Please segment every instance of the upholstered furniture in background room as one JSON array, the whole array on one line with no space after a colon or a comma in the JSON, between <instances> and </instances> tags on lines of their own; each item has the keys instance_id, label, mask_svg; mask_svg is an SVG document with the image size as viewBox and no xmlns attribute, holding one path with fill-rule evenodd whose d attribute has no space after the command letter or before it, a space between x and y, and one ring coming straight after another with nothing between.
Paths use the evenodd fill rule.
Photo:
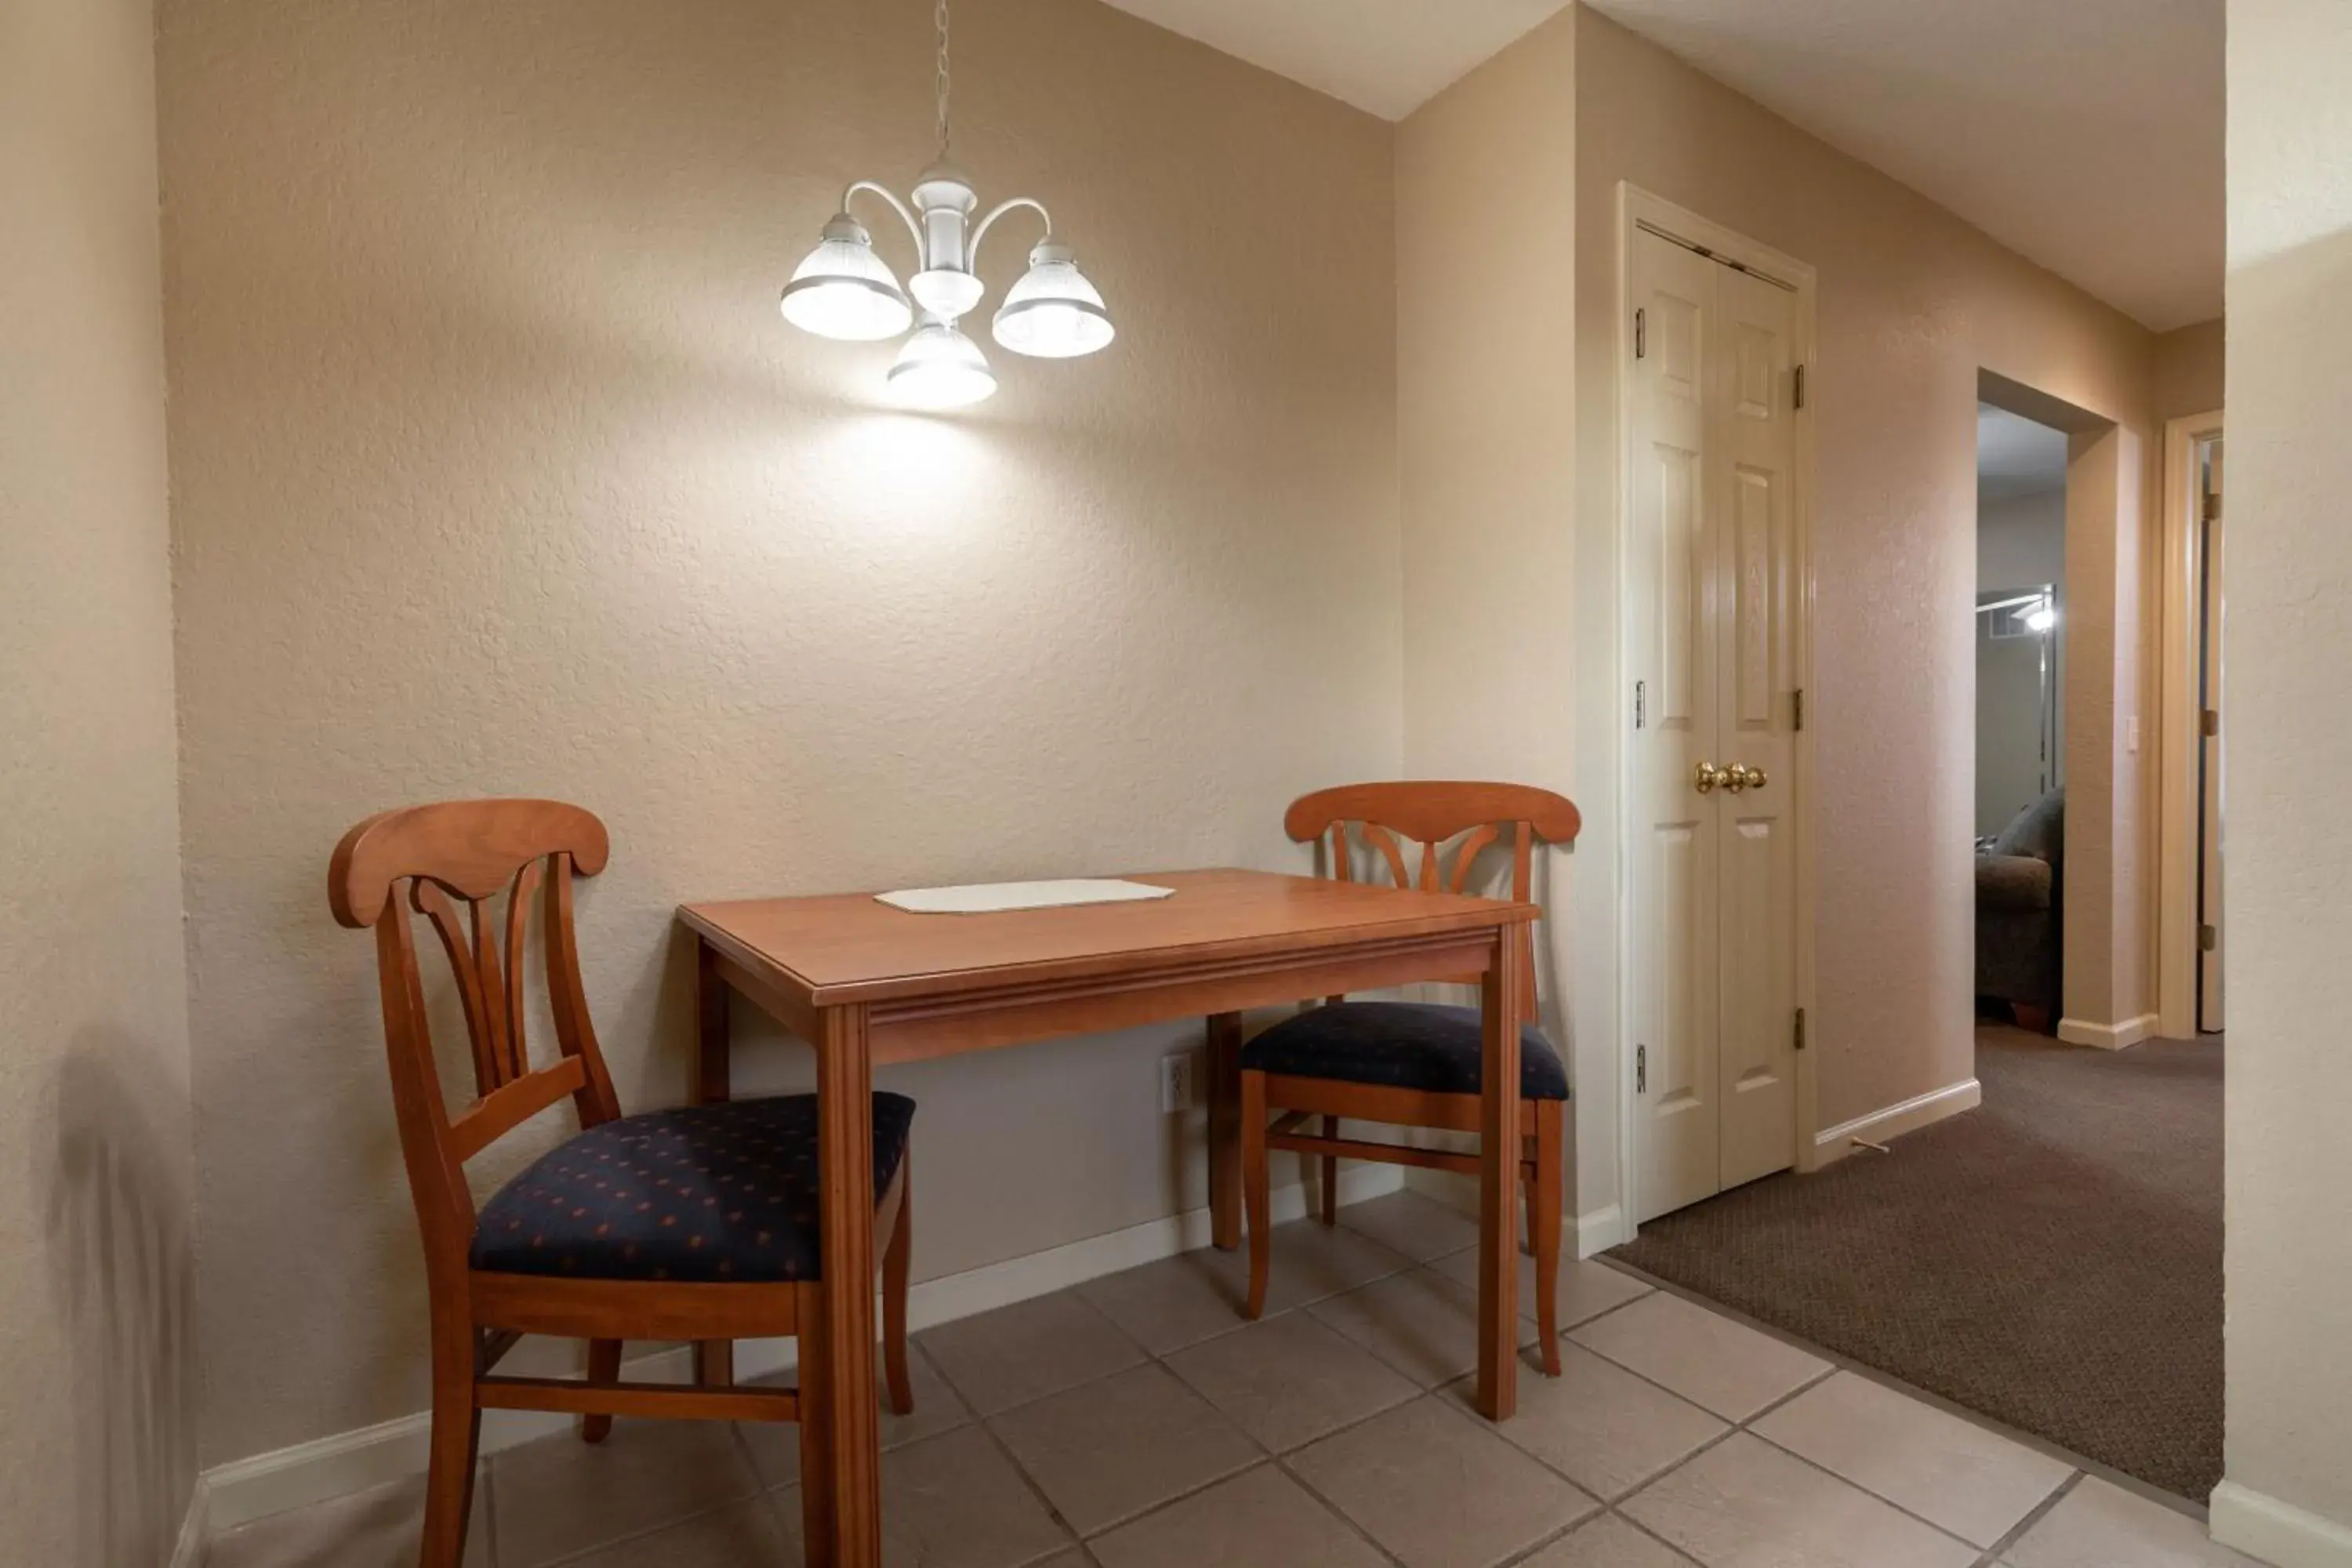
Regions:
<instances>
[{"instance_id":1,"label":"upholstered furniture in background room","mask_svg":"<svg viewBox=\"0 0 2352 1568\"><path fill-rule=\"evenodd\" d=\"M1270 1150L1320 1156L1321 1219L1335 1224L1337 1162L1344 1157L1477 1174L1476 1155L1340 1136L1342 1119L1466 1133L1479 1131L1484 1036L1477 1008L1392 1001L1351 1002L1338 994L1255 1036L1240 1051L1244 1192L1250 1247L1248 1317L1263 1312L1270 1266ZM1533 845L1572 842L1581 824L1572 803L1547 790L1506 784L1402 782L1340 786L1301 797L1286 814L1286 833L1303 843L1328 839L1328 872L1340 880L1355 879L1349 825L1356 822L1399 888L1412 887L1398 834L1419 842L1418 888L1460 892L1469 885L1477 856L1509 835L1511 899L1531 902ZM1521 1165L1536 1269L1538 1314L1546 1372L1558 1376L1557 1279L1563 1197L1564 1108L1570 1093L1564 1065L1538 1023L1530 921L1516 928L1523 947L1519 1082L1527 1134ZM1449 844L1454 855L1450 874L1440 864Z\"/></svg>"},{"instance_id":2,"label":"upholstered furniture in background room","mask_svg":"<svg viewBox=\"0 0 2352 1568\"><path fill-rule=\"evenodd\" d=\"M331 862L330 903L343 926L376 928L387 1049L401 1143L424 1242L432 1321L433 1411L421 1568L457 1568L464 1552L481 1410L499 1408L580 1413L585 1439L600 1441L615 1415L803 1422L803 1480L830 1466L810 1378L798 1389L627 1383L619 1378L624 1341L702 1341L821 1332L815 1096L732 1101L623 1117L588 1016L576 951L572 879L601 871L609 855L605 827L585 809L546 800L482 800L422 805L371 816L346 834ZM913 1409L906 1348L908 1268L908 1151L913 1103L899 1095L874 1094L872 1148L884 1289L885 1364L893 1410ZM440 1085L410 911L427 918L449 960L470 1046L478 1098L453 1117ZM518 1174L477 1213L463 1166L503 1135L568 1097L583 1130ZM499 1359L526 1332L587 1340L586 1381L491 1376ZM525 1040L528 938L533 898L541 897L545 987L558 1049L551 1062L534 1066Z\"/></svg>"},{"instance_id":3,"label":"upholstered furniture in background room","mask_svg":"<svg viewBox=\"0 0 2352 1568\"><path fill-rule=\"evenodd\" d=\"M1976 859L1976 992L1980 998L2010 1004L2021 1026L2046 1032L2060 1010L2063 970L2063 916L2064 793L2062 785L2020 814Z\"/></svg>"}]
</instances>

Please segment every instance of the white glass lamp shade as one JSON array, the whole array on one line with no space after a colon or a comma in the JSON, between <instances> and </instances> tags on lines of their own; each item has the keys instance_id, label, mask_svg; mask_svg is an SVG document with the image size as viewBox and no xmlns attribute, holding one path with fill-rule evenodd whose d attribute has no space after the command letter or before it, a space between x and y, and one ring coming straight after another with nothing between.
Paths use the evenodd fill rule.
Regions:
<instances>
[{"instance_id":1,"label":"white glass lamp shade","mask_svg":"<svg viewBox=\"0 0 2352 1568\"><path fill-rule=\"evenodd\" d=\"M938 411L964 407L983 400L994 393L997 383L978 345L953 326L942 321L928 320L911 336L887 376L887 384L893 402L915 410Z\"/></svg>"},{"instance_id":2,"label":"white glass lamp shade","mask_svg":"<svg viewBox=\"0 0 2352 1568\"><path fill-rule=\"evenodd\" d=\"M826 224L820 245L800 264L782 293L782 311L788 321L816 335L841 341L878 341L898 335L911 324L914 311L893 273L874 251L867 231L845 213Z\"/></svg>"},{"instance_id":3,"label":"white glass lamp shade","mask_svg":"<svg viewBox=\"0 0 2352 1568\"><path fill-rule=\"evenodd\" d=\"M1095 353L1110 343L1116 332L1100 294L1076 268L1071 249L1049 238L1032 251L1030 268L1010 291L992 321L993 336L1007 350L1034 357L1070 358Z\"/></svg>"}]
</instances>

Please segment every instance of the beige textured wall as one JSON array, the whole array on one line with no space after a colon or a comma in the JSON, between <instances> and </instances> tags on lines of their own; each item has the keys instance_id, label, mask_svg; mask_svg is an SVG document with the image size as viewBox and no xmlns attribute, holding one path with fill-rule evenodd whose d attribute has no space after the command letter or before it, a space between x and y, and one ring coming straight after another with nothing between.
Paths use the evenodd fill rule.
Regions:
<instances>
[{"instance_id":1,"label":"beige textured wall","mask_svg":"<svg viewBox=\"0 0 2352 1568\"><path fill-rule=\"evenodd\" d=\"M1573 794L1570 727L1563 721L1573 684L1571 582L1574 384L1565 370L1573 331L1573 18L1564 12L1425 104L1398 127L1396 146L1398 457L1402 536L1405 772L1414 777L1507 778ZM1580 882L1588 860L1557 853L1546 857L1549 951L1538 967L1548 1023L1558 1028L1571 953L1563 877Z\"/></svg>"},{"instance_id":2,"label":"beige textured wall","mask_svg":"<svg viewBox=\"0 0 2352 1568\"><path fill-rule=\"evenodd\" d=\"M2341 976L2352 942L2352 837L2344 832L2344 780L2352 774L2352 722L2343 700L2344 671L2352 659L2352 535L2343 515L2352 479L2345 364L2352 351L2352 109L2342 89L2352 55L2352 13L2331 0L2231 0L2229 10L2229 443L2228 639L2223 743L2229 792L2229 1073L2227 1088L2227 1479L2215 1500L2216 1531L2285 1564L2343 1562L2352 1532L2352 1357L2346 1352L2347 1302L2352 1300L2352 1149L2343 1131L2352 1084ZM2234 1505L2233 1488L2336 1522L2332 1554L2306 1538L2294 1554L2252 1533L2262 1518Z\"/></svg>"},{"instance_id":3,"label":"beige textured wall","mask_svg":"<svg viewBox=\"0 0 2352 1568\"><path fill-rule=\"evenodd\" d=\"M2224 321L2219 318L2161 334L2156 339L2156 417L2165 419L2207 414L2222 406L2224 392Z\"/></svg>"},{"instance_id":4,"label":"beige textured wall","mask_svg":"<svg viewBox=\"0 0 2352 1568\"><path fill-rule=\"evenodd\" d=\"M1579 7L1577 46L1578 668L1605 668L1613 641L1616 289L1615 184L1625 179L1812 264L1818 270L1817 435L1815 670L1807 707L1819 753L1819 1001L1813 1029L1821 1124L1833 1124L1971 1076L1972 915L1970 884L1975 419L1980 366L2123 424L2146 444L2151 428L2152 340L2146 331L1888 178L1828 147L1604 18ZM1613 858L1613 752L1620 714L1614 701L1580 710L1577 769L1580 796L1595 807L1583 854ZM1614 1095L1613 998L1586 986L1578 1005L1580 1092ZM1593 1169L1597 1128L1580 1119L1580 1171ZM2070 656L2095 659L2077 622ZM1614 1196L1586 1190L1579 1203L1588 1212ZM1612 924L1592 922L1595 945L1613 942Z\"/></svg>"},{"instance_id":5,"label":"beige textured wall","mask_svg":"<svg viewBox=\"0 0 2352 1568\"><path fill-rule=\"evenodd\" d=\"M2111 426L2070 434L2065 505L2068 637L2063 736L2067 793L2062 1036L2096 1045L2118 1037L2097 1029L2138 1021L2154 1011L2152 889L2154 867L2156 718L2148 643L2157 584L2145 564L2156 557L2143 539L2153 523L2146 464L2161 449L2161 439L2144 441L2134 428ZM2136 717L2143 726L2136 743L2129 725ZM2121 525L2121 519L2140 519L2138 530Z\"/></svg>"},{"instance_id":6,"label":"beige textured wall","mask_svg":"<svg viewBox=\"0 0 2352 1568\"><path fill-rule=\"evenodd\" d=\"M2063 589L2064 489L2056 489L1981 504L1977 514L1977 587L1980 593L2049 583Z\"/></svg>"},{"instance_id":7,"label":"beige textured wall","mask_svg":"<svg viewBox=\"0 0 2352 1568\"><path fill-rule=\"evenodd\" d=\"M971 417L925 421L869 406L891 349L822 343L782 324L775 293L853 175L908 182L933 153L928 7L723 0L678 16L635 2L381 5L350 0L164 0L160 56L199 1175L206 1460L235 1459L423 1407L421 1271L388 1109L370 947L329 921L322 873L339 832L381 805L458 794L540 791L592 805L613 827L614 868L583 893L591 997L626 1104L683 1096L689 986L669 911L682 899L1214 863L1304 866L1278 826L1289 798L1336 778L1391 774L1401 760L1391 128L1089 0L1008 0L957 14L956 152L991 197L1023 191L1048 200L1122 326L1108 353L1066 365L995 357L1004 390ZM953 1272L1160 1216L1199 1201L1198 1140L1157 1114L1154 1057L1193 1026L884 1072L921 1101L919 1274ZM786 1079L797 1055L762 1036L744 1051L753 1079ZM1007 235L983 264L996 290L1015 276L1027 240ZM905 271L902 237L877 220L878 243Z\"/></svg>"},{"instance_id":8,"label":"beige textured wall","mask_svg":"<svg viewBox=\"0 0 2352 1568\"><path fill-rule=\"evenodd\" d=\"M190 1341L188 1038L180 909L152 18L139 0L18 0L0 8L0 1563L47 1568L142 1568L167 1559L189 1499L194 1453Z\"/></svg>"}]
</instances>

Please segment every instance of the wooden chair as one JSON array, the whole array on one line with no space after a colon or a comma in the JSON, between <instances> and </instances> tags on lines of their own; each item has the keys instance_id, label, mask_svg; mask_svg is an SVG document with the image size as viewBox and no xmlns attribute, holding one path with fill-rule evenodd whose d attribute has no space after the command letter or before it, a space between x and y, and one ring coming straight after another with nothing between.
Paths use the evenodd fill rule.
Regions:
<instances>
[{"instance_id":1,"label":"wooden chair","mask_svg":"<svg viewBox=\"0 0 2352 1568\"><path fill-rule=\"evenodd\" d=\"M389 1066L402 1148L423 1238L431 1311L433 1410L421 1568L457 1568L463 1550L483 1409L579 1413L585 1441L602 1441L615 1415L789 1422L831 1395L805 1381L799 1390L629 1383L619 1377L624 1340L709 1341L822 1331L817 1271L814 1097L736 1101L623 1118L587 1013L575 942L572 879L604 868L609 837L593 814L560 802L515 799L440 803L386 812L354 826L335 849L329 876L331 910L343 926L375 928ZM889 1404L901 1414L913 1408L905 1349L909 1251L908 1135L914 1106L901 1095L876 1094L874 1139ZM452 1116L436 1068L409 910L428 919L451 963L469 1037L478 1099ZM569 1096L583 1131L516 1177L477 1213L463 1166L503 1134ZM559 1055L534 1067L524 1044L526 938L534 895L543 897L544 971ZM490 1375L499 1358L526 1332L588 1340L586 1381ZM830 1464L812 1422L801 1450L804 1479Z\"/></svg>"},{"instance_id":2,"label":"wooden chair","mask_svg":"<svg viewBox=\"0 0 2352 1568\"><path fill-rule=\"evenodd\" d=\"M1243 1182L1250 1246L1249 1318L1263 1312L1270 1264L1269 1150L1320 1156L1321 1219L1335 1224L1337 1161L1345 1157L1478 1174L1477 1156L1339 1136L1341 1119L1475 1133L1480 1125L1482 1023L1476 1007L1352 1001L1334 996L1257 1036L1243 1047L1239 1060ZM1357 823L1400 887L1411 886L1399 833L1421 845L1419 889L1463 892L1477 856L1511 830L1511 897L1530 900L1533 844L1571 842L1581 826L1578 808L1559 795L1528 786L1480 783L1391 783L1340 786L1301 797L1286 813L1285 826L1292 839L1312 843L1329 834L1329 874L1353 880L1348 825ZM1563 1195L1564 1107L1570 1094L1565 1068L1538 1024L1529 925L1521 925L1520 939L1530 943L1522 1003L1522 1089L1528 1136L1522 1160L1545 1371L1558 1376L1557 1279ZM1441 870L1441 852L1457 837L1450 877Z\"/></svg>"}]
</instances>

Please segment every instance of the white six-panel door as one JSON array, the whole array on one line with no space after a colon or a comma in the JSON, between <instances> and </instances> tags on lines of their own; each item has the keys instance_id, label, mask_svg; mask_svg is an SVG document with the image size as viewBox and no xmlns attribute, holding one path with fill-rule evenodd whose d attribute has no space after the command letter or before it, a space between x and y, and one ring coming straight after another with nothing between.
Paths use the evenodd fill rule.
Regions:
<instances>
[{"instance_id":1,"label":"white six-panel door","mask_svg":"<svg viewBox=\"0 0 2352 1568\"><path fill-rule=\"evenodd\" d=\"M1643 230L1633 236L1630 295L1641 319L1630 405L1627 650L1635 699L1629 822L1630 1021L1638 1053L1634 1132L1637 1222L1795 1163L1796 873L1791 812L1801 581L1792 489L1796 300L1790 289Z\"/></svg>"}]
</instances>

